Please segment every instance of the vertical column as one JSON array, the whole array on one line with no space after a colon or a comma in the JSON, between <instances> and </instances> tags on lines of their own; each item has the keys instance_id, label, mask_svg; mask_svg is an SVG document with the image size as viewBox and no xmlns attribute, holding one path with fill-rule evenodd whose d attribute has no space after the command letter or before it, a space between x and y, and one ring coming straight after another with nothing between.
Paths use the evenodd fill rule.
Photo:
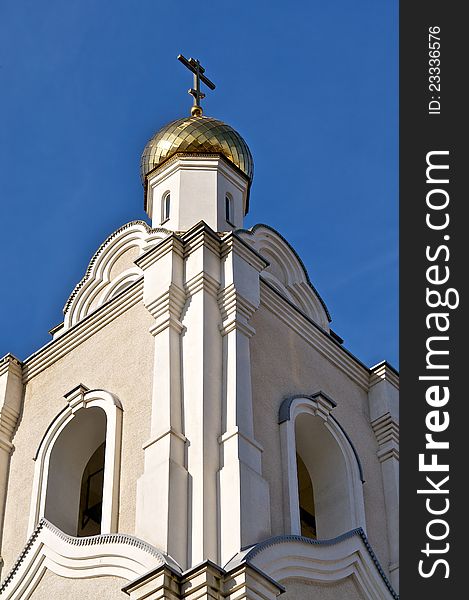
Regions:
<instances>
[{"instance_id":1,"label":"vertical column","mask_svg":"<svg viewBox=\"0 0 469 600\"><path fill-rule=\"evenodd\" d=\"M220 316L217 299L220 282L220 238L202 222L183 236L185 248L185 290L188 296L187 307L183 320L185 331L183 338L183 351L184 417L187 437L191 440L188 449L188 468L190 476L189 543L189 566L208 560L218 563L218 540L217 517L218 512L217 473L219 466L219 455L218 438L221 432L222 356L222 341L220 333Z\"/></svg>"},{"instance_id":2,"label":"vertical column","mask_svg":"<svg viewBox=\"0 0 469 600\"><path fill-rule=\"evenodd\" d=\"M3 563L1 553L3 530L10 462L10 458L14 448L12 441L18 422L22 407L23 396L22 373L22 366L20 361L9 353L0 360L0 574Z\"/></svg>"},{"instance_id":3,"label":"vertical column","mask_svg":"<svg viewBox=\"0 0 469 600\"><path fill-rule=\"evenodd\" d=\"M136 264L144 271L144 304L155 319L150 331L154 338L155 345L153 380L151 428L150 438L144 445L144 472L137 485L136 534L168 553L185 569L187 560L187 511L188 475L185 463L185 452L186 440L183 427L181 381L181 335L183 328L180 320L185 301L185 294L183 290L183 255L182 242L173 234L137 259Z\"/></svg>"},{"instance_id":4,"label":"vertical column","mask_svg":"<svg viewBox=\"0 0 469 600\"><path fill-rule=\"evenodd\" d=\"M381 465L390 556L390 563L389 567L391 582L395 589L399 590L399 425L398 402L398 377L391 367L384 361L371 369L370 386L368 394L370 410L370 420L378 445L377 455Z\"/></svg>"},{"instance_id":5,"label":"vertical column","mask_svg":"<svg viewBox=\"0 0 469 600\"><path fill-rule=\"evenodd\" d=\"M262 448L254 437L251 374L250 339L255 332L249 324L249 320L260 304L259 272L266 267L266 261L233 234L224 241L222 274L223 286L219 295L219 303L222 319L224 378L222 424L222 434L220 438L221 466L219 473L220 503L220 542L221 564L225 564L241 548L266 538L271 534L270 517L270 497L268 485L262 476L261 460Z\"/></svg>"}]
</instances>

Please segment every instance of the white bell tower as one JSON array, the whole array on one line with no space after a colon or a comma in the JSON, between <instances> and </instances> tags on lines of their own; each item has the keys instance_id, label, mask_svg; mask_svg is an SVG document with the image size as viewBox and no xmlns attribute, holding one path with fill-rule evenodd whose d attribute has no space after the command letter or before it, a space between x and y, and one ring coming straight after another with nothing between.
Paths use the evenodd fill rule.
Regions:
<instances>
[{"instance_id":1,"label":"white bell tower","mask_svg":"<svg viewBox=\"0 0 469 600\"><path fill-rule=\"evenodd\" d=\"M177 154L149 175L147 179L147 213L152 222L152 227L163 227L175 231L186 231L202 219L215 231L229 231L243 226L243 219L247 209L249 180L221 154L205 155L192 155Z\"/></svg>"}]
</instances>

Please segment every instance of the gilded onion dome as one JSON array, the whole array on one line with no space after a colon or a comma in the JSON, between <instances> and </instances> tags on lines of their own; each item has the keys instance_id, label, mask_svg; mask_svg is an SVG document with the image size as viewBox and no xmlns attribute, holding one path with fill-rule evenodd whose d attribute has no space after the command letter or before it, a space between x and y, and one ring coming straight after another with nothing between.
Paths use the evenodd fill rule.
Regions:
<instances>
[{"instance_id":1,"label":"gilded onion dome","mask_svg":"<svg viewBox=\"0 0 469 600\"><path fill-rule=\"evenodd\" d=\"M143 183L149 173L172 156L179 153L196 154L221 154L244 173L251 184L253 176L253 159L250 151L245 141L233 128L221 121L210 117L197 115L176 120L166 125L155 134L146 145L141 158L141 174Z\"/></svg>"}]
</instances>

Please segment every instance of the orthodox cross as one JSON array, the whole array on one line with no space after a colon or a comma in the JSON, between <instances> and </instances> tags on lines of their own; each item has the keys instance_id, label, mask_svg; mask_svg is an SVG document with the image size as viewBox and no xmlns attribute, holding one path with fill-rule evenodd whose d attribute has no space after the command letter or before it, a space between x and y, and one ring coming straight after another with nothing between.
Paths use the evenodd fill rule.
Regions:
<instances>
[{"instance_id":1,"label":"orthodox cross","mask_svg":"<svg viewBox=\"0 0 469 600\"><path fill-rule=\"evenodd\" d=\"M199 101L206 97L204 93L200 91L200 82L202 81L209 89L214 90L216 86L204 74L205 70L198 59L191 58L188 60L180 54L177 58L183 64L193 73L194 87L188 90L188 93L193 96L193 105L191 111L191 116L202 116L203 111Z\"/></svg>"}]
</instances>

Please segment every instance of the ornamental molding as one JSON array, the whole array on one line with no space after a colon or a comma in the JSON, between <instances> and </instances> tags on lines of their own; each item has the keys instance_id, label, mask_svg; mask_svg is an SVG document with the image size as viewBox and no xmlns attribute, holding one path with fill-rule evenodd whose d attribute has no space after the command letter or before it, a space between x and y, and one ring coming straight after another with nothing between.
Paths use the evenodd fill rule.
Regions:
<instances>
[{"instance_id":1,"label":"ornamental molding","mask_svg":"<svg viewBox=\"0 0 469 600\"><path fill-rule=\"evenodd\" d=\"M392 385L399 390L399 374L387 361L383 361L370 368L370 379L369 386L370 388L384 380L388 381Z\"/></svg>"},{"instance_id":2,"label":"ornamental molding","mask_svg":"<svg viewBox=\"0 0 469 600\"><path fill-rule=\"evenodd\" d=\"M237 565L245 563L255 566L274 580L281 583L288 579L301 579L320 584L331 584L353 576L356 583L367 600L398 600L398 596L383 570L362 528L357 528L333 539L327 540L318 540L292 535L274 537L242 551L225 565L226 570L234 569Z\"/></svg>"},{"instance_id":3,"label":"ornamental molding","mask_svg":"<svg viewBox=\"0 0 469 600\"><path fill-rule=\"evenodd\" d=\"M222 319L222 323L220 329L222 335L226 335L235 329L240 331L248 337L252 337L255 333L255 329L248 324L250 319L258 307L240 294L234 284L231 284L220 291L218 295L218 302Z\"/></svg>"},{"instance_id":4,"label":"ornamental molding","mask_svg":"<svg viewBox=\"0 0 469 600\"><path fill-rule=\"evenodd\" d=\"M137 226L142 227L148 235L152 232L157 232L172 233L167 230L162 228L152 229L145 221L139 220L135 220L125 224L109 235L96 251L91 259L84 276L78 283L70 295L64 307L64 314L69 308L71 303L77 294L91 274L93 270L93 267L102 251L112 242L112 240L130 228Z\"/></svg>"},{"instance_id":5,"label":"ornamental molding","mask_svg":"<svg viewBox=\"0 0 469 600\"><path fill-rule=\"evenodd\" d=\"M186 232L181 234L181 239L184 244L184 257L186 258L201 247L203 247L212 252L218 257L220 256L220 250L221 240L220 236L209 227L203 220L196 224L196 225Z\"/></svg>"},{"instance_id":6,"label":"ornamental molding","mask_svg":"<svg viewBox=\"0 0 469 600\"><path fill-rule=\"evenodd\" d=\"M146 307L150 314L154 317L155 321L150 328L150 333L156 335L168 327L172 327L180 333L185 329L181 322L181 314L186 302L186 294L178 285L171 283L167 291L154 300L148 303Z\"/></svg>"},{"instance_id":7,"label":"ornamental molding","mask_svg":"<svg viewBox=\"0 0 469 600\"><path fill-rule=\"evenodd\" d=\"M220 285L218 281L208 273L202 271L194 276L189 280L185 284L185 288L187 296L193 296L200 291L206 292L214 298L218 298L219 285Z\"/></svg>"},{"instance_id":8,"label":"ornamental molding","mask_svg":"<svg viewBox=\"0 0 469 600\"><path fill-rule=\"evenodd\" d=\"M9 372L18 376L21 377L22 373L22 367L23 363L11 353L8 353L0 359L0 377Z\"/></svg>"},{"instance_id":9,"label":"ornamental molding","mask_svg":"<svg viewBox=\"0 0 469 600\"><path fill-rule=\"evenodd\" d=\"M273 286L287 297L292 303L298 307L323 329L329 331L330 314L323 300L313 285L303 262L294 249L283 236L271 227L263 224L258 224L249 230L241 229L236 231L236 236L244 241L250 246L269 263L262 274Z\"/></svg>"},{"instance_id":10,"label":"ornamental molding","mask_svg":"<svg viewBox=\"0 0 469 600\"><path fill-rule=\"evenodd\" d=\"M237 231L228 233L223 239L221 250L221 257L226 258L231 252L244 260L250 265L254 267L259 273L269 266L269 262L256 250L244 240L242 236L238 235Z\"/></svg>"},{"instance_id":11,"label":"ornamental molding","mask_svg":"<svg viewBox=\"0 0 469 600\"><path fill-rule=\"evenodd\" d=\"M150 248L143 254L136 259L135 263L140 269L145 270L147 269L159 260L168 254L174 253L183 259L183 245L181 239L176 234L172 233L169 236Z\"/></svg>"},{"instance_id":12,"label":"ornamental molding","mask_svg":"<svg viewBox=\"0 0 469 600\"><path fill-rule=\"evenodd\" d=\"M120 293L128 287L142 275L142 269L132 261L128 264L126 269L122 270L123 264L118 262L131 250L137 249L139 255L145 253L147 249L170 234L168 230L161 228L152 229L143 221L133 221L124 225L111 234L101 245L92 257L84 276L75 287L64 307L64 321L62 327L53 328L52 332L55 337L62 335L68 329L96 310L105 303ZM120 272L116 275L112 272L116 264L119 264Z\"/></svg>"},{"instance_id":13,"label":"ornamental molding","mask_svg":"<svg viewBox=\"0 0 469 600\"><path fill-rule=\"evenodd\" d=\"M118 397L113 393L100 389L89 390L86 386L80 383L64 395L66 405L51 422L45 432L40 442L34 457L35 462L28 528L28 534L32 534L38 524L45 516L49 476L50 460L55 444L70 423L76 416L78 411L90 408L98 408L103 410L106 416L105 451L105 462L102 506L101 529L102 533L108 533L115 532L117 528L118 510L121 449L122 419L123 407Z\"/></svg>"},{"instance_id":14,"label":"ornamental molding","mask_svg":"<svg viewBox=\"0 0 469 600\"><path fill-rule=\"evenodd\" d=\"M377 455L381 463L391 458L399 459L399 423L392 417L391 413L388 412L371 422L371 425L379 447Z\"/></svg>"},{"instance_id":15,"label":"ornamental molding","mask_svg":"<svg viewBox=\"0 0 469 600\"><path fill-rule=\"evenodd\" d=\"M348 446L351 450L355 459L361 483L365 483L362 464L357 450L346 430L332 413L332 411L338 404L321 390L311 395L299 394L285 398L280 406L278 416L278 422L280 425L295 418L303 412L310 412L315 416L320 417L331 431L335 432L336 439L341 438L343 446Z\"/></svg>"},{"instance_id":16,"label":"ornamental molding","mask_svg":"<svg viewBox=\"0 0 469 600\"><path fill-rule=\"evenodd\" d=\"M315 416L319 416L326 422L331 415L331 412L338 404L322 391L319 391L311 395L296 395L286 398L282 403L279 410L279 416L278 420L279 424L291 419L297 411L297 405L305 402L313 409L313 413Z\"/></svg>"},{"instance_id":17,"label":"ornamental molding","mask_svg":"<svg viewBox=\"0 0 469 600\"><path fill-rule=\"evenodd\" d=\"M6 600L20 600L30 597L47 569L60 576L75 579L103 576L114 576L130 581L157 567L168 564L173 570L181 572L180 568L173 559L142 540L130 535L119 533L77 538L67 535L43 517L38 524L12 568L0 586L0 596Z\"/></svg>"}]
</instances>

